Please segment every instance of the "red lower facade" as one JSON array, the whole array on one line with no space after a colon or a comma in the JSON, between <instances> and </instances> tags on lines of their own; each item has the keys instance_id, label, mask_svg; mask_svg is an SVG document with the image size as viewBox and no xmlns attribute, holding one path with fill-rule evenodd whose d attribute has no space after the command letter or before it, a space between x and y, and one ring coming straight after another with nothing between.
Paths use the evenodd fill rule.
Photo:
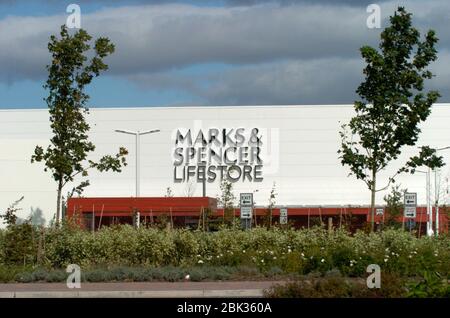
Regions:
<instances>
[{"instance_id":1,"label":"red lower facade","mask_svg":"<svg viewBox=\"0 0 450 318\"><path fill-rule=\"evenodd\" d=\"M224 217L224 209L218 208L216 199L208 197L127 197L94 197L92 198L72 198L68 200L66 211L66 218L77 220L82 226L93 230L113 224L132 224L138 212L140 224L150 224L164 214L174 227L192 227L199 226L203 213L208 211L214 220ZM320 224L336 227L344 225L349 229L354 230L367 226L371 219L370 207L364 206L296 206L287 208L289 223L296 228L309 227ZM414 220L416 229L420 235L425 234L427 218L426 207L419 206ZM261 224L268 211L266 207L254 207L254 223ZM442 211L439 218L440 232L448 233L448 213ZM272 211L272 220L273 224L279 223L280 207L275 207ZM375 216L376 227L384 225L387 216L384 214ZM240 209L236 208L234 213L237 218L240 214ZM407 220L399 219L400 223ZM437 220L433 219L433 223Z\"/></svg>"}]
</instances>

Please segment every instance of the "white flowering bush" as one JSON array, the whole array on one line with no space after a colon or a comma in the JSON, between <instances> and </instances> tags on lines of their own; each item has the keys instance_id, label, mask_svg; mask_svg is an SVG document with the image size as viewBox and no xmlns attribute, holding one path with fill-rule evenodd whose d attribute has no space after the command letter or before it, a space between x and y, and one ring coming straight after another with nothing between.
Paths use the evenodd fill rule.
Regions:
<instances>
[{"instance_id":1,"label":"white flowering bush","mask_svg":"<svg viewBox=\"0 0 450 318\"><path fill-rule=\"evenodd\" d=\"M167 232L171 237L165 241L170 244L173 244L169 247L173 250L173 257L169 259L171 264L178 265L183 265L188 264L192 261L192 256L198 254L200 250L200 244L196 237L196 233L185 229L179 229L181 230ZM164 247L162 245L159 250L168 250L169 246Z\"/></svg>"},{"instance_id":2,"label":"white flowering bush","mask_svg":"<svg viewBox=\"0 0 450 318\"><path fill-rule=\"evenodd\" d=\"M85 267L112 266L142 266L146 267L175 266L179 267L198 266L204 267L213 266L241 266L258 269L263 272L277 272L305 274L312 272L326 272L336 269L348 276L365 276L368 264L379 264L384 272L389 272L413 277L426 271L436 271L444 275L450 275L450 237L444 236L437 238L417 237L401 230L388 230L369 234L358 232L351 235L343 230L328 231L320 227L298 230L273 228L269 230L259 227L246 231L238 229L221 229L216 232L193 231L185 229L172 230L143 227L136 229L128 225L105 227L94 233L66 225L60 228L46 229L42 257L47 265L53 267L64 267L68 264L75 263ZM5 233L0 230L0 264L5 263L2 242Z\"/></svg>"}]
</instances>

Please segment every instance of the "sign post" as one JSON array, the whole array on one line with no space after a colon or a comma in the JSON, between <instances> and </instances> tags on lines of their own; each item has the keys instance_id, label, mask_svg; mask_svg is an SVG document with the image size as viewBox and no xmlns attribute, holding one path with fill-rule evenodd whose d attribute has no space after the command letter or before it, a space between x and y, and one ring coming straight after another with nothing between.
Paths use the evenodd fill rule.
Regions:
<instances>
[{"instance_id":1,"label":"sign post","mask_svg":"<svg viewBox=\"0 0 450 318\"><path fill-rule=\"evenodd\" d=\"M417 193L405 193L404 196L404 218L409 219L415 219L416 217L417 197Z\"/></svg>"},{"instance_id":2,"label":"sign post","mask_svg":"<svg viewBox=\"0 0 450 318\"><path fill-rule=\"evenodd\" d=\"M240 214L241 224L244 229L250 229L251 227L253 211L253 193L241 193L240 196Z\"/></svg>"},{"instance_id":3,"label":"sign post","mask_svg":"<svg viewBox=\"0 0 450 318\"><path fill-rule=\"evenodd\" d=\"M280 208L280 225L284 225L288 223L287 220L288 222L288 212L287 208Z\"/></svg>"}]
</instances>

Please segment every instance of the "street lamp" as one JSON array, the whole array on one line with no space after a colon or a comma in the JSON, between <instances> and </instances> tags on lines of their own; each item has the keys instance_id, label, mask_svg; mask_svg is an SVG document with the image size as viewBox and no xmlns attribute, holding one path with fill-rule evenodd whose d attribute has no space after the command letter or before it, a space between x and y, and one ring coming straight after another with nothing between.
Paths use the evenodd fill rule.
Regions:
<instances>
[{"instance_id":1,"label":"street lamp","mask_svg":"<svg viewBox=\"0 0 450 318\"><path fill-rule=\"evenodd\" d=\"M434 169L435 177L435 210L436 216L435 227L435 231L437 237L439 234L439 193L438 189L440 188L438 183L438 168L436 168ZM446 147L436 149L436 153L438 151L450 149L450 145Z\"/></svg>"},{"instance_id":2,"label":"street lamp","mask_svg":"<svg viewBox=\"0 0 450 318\"><path fill-rule=\"evenodd\" d=\"M416 170L416 172L422 173L426 174L426 197L427 223L426 230L427 236L432 236L433 234L432 225L432 221L431 200L431 193L430 172L430 168L428 167L427 171Z\"/></svg>"},{"instance_id":3,"label":"street lamp","mask_svg":"<svg viewBox=\"0 0 450 318\"><path fill-rule=\"evenodd\" d=\"M255 203L255 198L254 200L255 193L259 192L259 189L256 189L252 191L253 195L251 196L253 197L252 208L254 216L255 228L257 225L257 216L255 206L256 206Z\"/></svg>"},{"instance_id":4,"label":"street lamp","mask_svg":"<svg viewBox=\"0 0 450 318\"><path fill-rule=\"evenodd\" d=\"M431 174L431 167L426 167L428 168L426 172L421 171L417 171L420 172L426 173L427 181L426 191L427 195L427 235L431 237L434 233L433 228L433 215L431 199L431 180L430 182ZM435 201L436 221L435 225L436 235L439 235L439 213L438 200L439 202L438 193L438 180L437 173L438 169L433 168L435 175ZM435 149L436 153L438 151L450 149L450 146Z\"/></svg>"},{"instance_id":5,"label":"street lamp","mask_svg":"<svg viewBox=\"0 0 450 318\"><path fill-rule=\"evenodd\" d=\"M155 133L160 131L159 129L142 131L132 131L128 130L116 129L115 132L133 135L136 137L136 197L140 197L140 136L143 135Z\"/></svg>"}]
</instances>

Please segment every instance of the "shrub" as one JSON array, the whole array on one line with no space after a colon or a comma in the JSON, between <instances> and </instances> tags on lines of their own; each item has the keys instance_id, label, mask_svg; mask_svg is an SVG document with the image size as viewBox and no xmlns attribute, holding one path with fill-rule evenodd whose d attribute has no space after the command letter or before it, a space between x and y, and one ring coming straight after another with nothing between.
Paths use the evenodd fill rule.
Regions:
<instances>
[{"instance_id":1,"label":"shrub","mask_svg":"<svg viewBox=\"0 0 450 318\"><path fill-rule=\"evenodd\" d=\"M5 231L4 229L0 229L0 264L4 264L5 262Z\"/></svg>"},{"instance_id":2,"label":"shrub","mask_svg":"<svg viewBox=\"0 0 450 318\"><path fill-rule=\"evenodd\" d=\"M101 269L97 269L89 271L83 273L83 280L84 280L88 282L101 282L110 281L114 280L112 275L110 271L105 270Z\"/></svg>"},{"instance_id":3,"label":"shrub","mask_svg":"<svg viewBox=\"0 0 450 318\"><path fill-rule=\"evenodd\" d=\"M68 275L69 274L62 270L53 270L47 273L46 280L48 282L65 282L67 279Z\"/></svg>"},{"instance_id":4,"label":"shrub","mask_svg":"<svg viewBox=\"0 0 450 318\"><path fill-rule=\"evenodd\" d=\"M264 291L265 297L274 298L347 298L351 297L356 298L372 298L389 297L396 298L405 296L405 290L403 287L405 283L402 279L397 276L388 276L384 278L380 289L370 289L366 287L365 280L359 279L351 279L345 278L337 271L331 271L322 277L315 275L311 275L283 284L276 285Z\"/></svg>"},{"instance_id":5,"label":"shrub","mask_svg":"<svg viewBox=\"0 0 450 318\"><path fill-rule=\"evenodd\" d=\"M269 230L259 227L246 231L234 228L223 228L216 232L192 231L184 229L164 230L143 227L136 229L128 225L105 227L94 233L82 230L69 223L65 223L61 228L46 228L42 251L42 265L53 268L64 268L69 264L77 264L84 268L123 268L114 274L119 279L133 279L149 275L148 271L125 273L127 269L136 267L153 268L175 266L186 268L195 266L214 267L246 267L261 273L268 273L273 268L279 268L286 274L306 274L317 271L323 273L335 269L346 275L353 277L366 277L366 267L370 264L380 264L383 273L389 273L412 277L417 276L426 270L439 272L445 276L450 275L450 237L444 235L438 239L424 237L418 238L405 231L389 229L381 232L367 234L360 231L352 235L343 230L328 231L320 227L300 230L273 228ZM10 229L0 231L0 264L24 264L36 265L38 235L34 232L23 235L30 228L23 227L24 233L12 235ZM18 240L17 247L14 238L21 235L25 240Z\"/></svg>"},{"instance_id":6,"label":"shrub","mask_svg":"<svg viewBox=\"0 0 450 318\"><path fill-rule=\"evenodd\" d=\"M310 279L304 278L284 284L277 285L266 291L265 292L265 296L271 298L332 298L349 297L350 295L351 285L343 278L339 276L333 276L328 278Z\"/></svg>"},{"instance_id":7,"label":"shrub","mask_svg":"<svg viewBox=\"0 0 450 318\"><path fill-rule=\"evenodd\" d=\"M259 277L261 276L261 272L258 269L258 268L247 266L238 266L235 271L233 275L234 278L237 279L242 279L242 278L246 279Z\"/></svg>"},{"instance_id":8,"label":"shrub","mask_svg":"<svg viewBox=\"0 0 450 318\"><path fill-rule=\"evenodd\" d=\"M9 225L2 236L2 244L3 250L2 257L5 264L23 264L23 265L35 263L36 259L37 245L37 234L33 226L29 222L25 222L18 225Z\"/></svg>"},{"instance_id":9,"label":"shrub","mask_svg":"<svg viewBox=\"0 0 450 318\"><path fill-rule=\"evenodd\" d=\"M443 278L439 273L435 272L430 272L425 272L421 281L417 282L413 282L408 285L408 292L407 296L413 298L419 298L442 297L450 297L450 286L448 283L447 279L443 279Z\"/></svg>"},{"instance_id":10,"label":"shrub","mask_svg":"<svg viewBox=\"0 0 450 318\"><path fill-rule=\"evenodd\" d=\"M0 265L0 282L3 283L7 283L11 282L16 281L16 278L21 275L19 274L30 272L32 271L32 268L28 266L27 267L19 266L12 266Z\"/></svg>"},{"instance_id":11,"label":"shrub","mask_svg":"<svg viewBox=\"0 0 450 318\"><path fill-rule=\"evenodd\" d=\"M21 272L16 274L14 280L18 282L24 283L28 283L33 282L34 279L33 274L32 272Z\"/></svg>"},{"instance_id":12,"label":"shrub","mask_svg":"<svg viewBox=\"0 0 450 318\"><path fill-rule=\"evenodd\" d=\"M43 269L38 269L32 272L32 281L46 281L48 273L49 272Z\"/></svg>"}]
</instances>

